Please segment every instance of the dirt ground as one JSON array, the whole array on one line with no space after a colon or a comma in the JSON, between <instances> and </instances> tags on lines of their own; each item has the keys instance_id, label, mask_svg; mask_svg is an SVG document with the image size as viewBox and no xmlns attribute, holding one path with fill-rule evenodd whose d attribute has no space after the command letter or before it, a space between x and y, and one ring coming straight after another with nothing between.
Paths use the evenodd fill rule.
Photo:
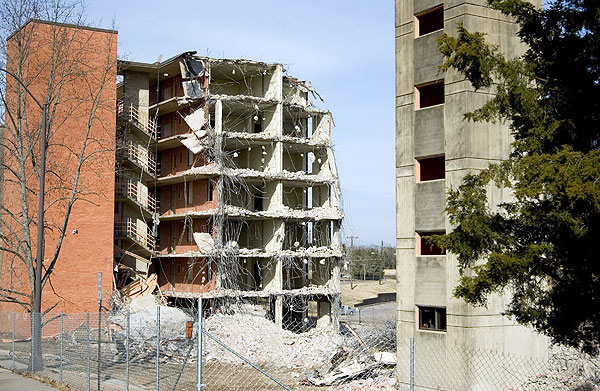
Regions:
<instances>
[{"instance_id":1,"label":"dirt ground","mask_svg":"<svg viewBox=\"0 0 600 391\"><path fill-rule=\"evenodd\" d=\"M367 298L376 297L378 293L396 292L396 279L389 275L386 275L385 279L380 282L376 280L375 281L367 280L352 280L353 289L351 289L350 279L344 279L341 281L342 299L342 304L350 306L354 306L358 303L362 302L362 300Z\"/></svg>"}]
</instances>

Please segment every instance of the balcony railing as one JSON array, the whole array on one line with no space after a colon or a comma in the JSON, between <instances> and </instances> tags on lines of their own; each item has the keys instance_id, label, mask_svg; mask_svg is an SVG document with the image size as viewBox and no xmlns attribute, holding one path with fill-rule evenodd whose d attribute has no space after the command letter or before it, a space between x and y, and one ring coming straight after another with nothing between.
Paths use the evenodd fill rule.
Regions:
<instances>
[{"instance_id":1,"label":"balcony railing","mask_svg":"<svg viewBox=\"0 0 600 391\"><path fill-rule=\"evenodd\" d=\"M143 192L139 192L138 186L137 182L129 180L121 180L116 183L116 197L126 198L131 200L145 208L153 212L157 210L157 204L155 199L151 196Z\"/></svg>"},{"instance_id":2,"label":"balcony railing","mask_svg":"<svg viewBox=\"0 0 600 391\"><path fill-rule=\"evenodd\" d=\"M156 139L157 135L157 125L155 121L151 119L146 119L148 120L141 119L138 111L136 107L132 104L126 105L123 100L117 100L117 117L123 118L132 122L141 130L153 139Z\"/></svg>"},{"instance_id":3,"label":"balcony railing","mask_svg":"<svg viewBox=\"0 0 600 391\"><path fill-rule=\"evenodd\" d=\"M152 153L142 147L131 143L127 143L120 146L117 150L117 157L121 159L126 159L131 161L140 167L148 172L152 175L154 175L156 171L157 165Z\"/></svg>"},{"instance_id":4,"label":"balcony railing","mask_svg":"<svg viewBox=\"0 0 600 391\"><path fill-rule=\"evenodd\" d=\"M132 219L126 219L115 223L115 236L120 237L126 237L132 240L140 245L146 249L150 251L154 251L155 247L155 239L150 233L147 227L142 228L143 233L138 229L138 225L136 220Z\"/></svg>"}]
</instances>

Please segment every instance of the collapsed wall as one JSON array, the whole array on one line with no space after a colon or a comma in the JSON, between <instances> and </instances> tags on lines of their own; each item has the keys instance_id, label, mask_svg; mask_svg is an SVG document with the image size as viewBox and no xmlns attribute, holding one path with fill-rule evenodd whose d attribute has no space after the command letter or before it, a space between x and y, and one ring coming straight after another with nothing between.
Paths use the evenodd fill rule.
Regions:
<instances>
[{"instance_id":1,"label":"collapsed wall","mask_svg":"<svg viewBox=\"0 0 600 391\"><path fill-rule=\"evenodd\" d=\"M117 280L121 285L156 274L161 293L172 300L204 297L217 299L250 297L260 300L278 325L289 327L315 317L318 325L333 325L340 295L339 266L342 255L340 229L343 216L335 157L331 144L332 117L330 112L315 107L311 99L321 99L311 83L286 76L282 65L242 60L224 60L196 56L194 52L187 52L158 64L123 62L121 96L123 144L136 153L123 154L122 174L137 184L136 191L115 210L120 221L126 222L124 233L118 237Z\"/></svg>"}]
</instances>

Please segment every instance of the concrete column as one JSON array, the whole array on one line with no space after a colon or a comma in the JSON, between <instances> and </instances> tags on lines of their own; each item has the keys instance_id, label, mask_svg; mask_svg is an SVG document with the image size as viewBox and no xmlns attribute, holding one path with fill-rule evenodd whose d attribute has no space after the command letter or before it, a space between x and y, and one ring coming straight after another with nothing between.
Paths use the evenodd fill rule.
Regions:
<instances>
[{"instance_id":1,"label":"concrete column","mask_svg":"<svg viewBox=\"0 0 600 391\"><path fill-rule=\"evenodd\" d=\"M331 325L332 321L331 314L331 303L328 301L318 301L317 304L317 328L323 328Z\"/></svg>"},{"instance_id":2,"label":"concrete column","mask_svg":"<svg viewBox=\"0 0 600 391\"><path fill-rule=\"evenodd\" d=\"M275 323L278 327L282 327L283 325L283 297L281 296L277 296L275 300Z\"/></svg>"},{"instance_id":3,"label":"concrete column","mask_svg":"<svg viewBox=\"0 0 600 391\"><path fill-rule=\"evenodd\" d=\"M124 72L123 95L124 102L126 110L131 104L138 112L139 118L141 123L145 123L148 119L149 95L149 77L147 73L128 72Z\"/></svg>"}]
</instances>

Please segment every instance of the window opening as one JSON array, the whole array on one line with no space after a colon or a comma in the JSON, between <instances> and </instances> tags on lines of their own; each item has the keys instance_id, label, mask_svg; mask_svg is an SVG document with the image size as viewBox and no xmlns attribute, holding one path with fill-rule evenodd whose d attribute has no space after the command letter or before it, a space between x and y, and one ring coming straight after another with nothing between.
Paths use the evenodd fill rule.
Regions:
<instances>
[{"instance_id":1,"label":"window opening","mask_svg":"<svg viewBox=\"0 0 600 391\"><path fill-rule=\"evenodd\" d=\"M255 194L254 197L254 211L263 211L263 198L261 194Z\"/></svg>"},{"instance_id":2,"label":"window opening","mask_svg":"<svg viewBox=\"0 0 600 391\"><path fill-rule=\"evenodd\" d=\"M415 36L418 37L428 34L435 31L442 30L444 27L444 18L443 7L438 7L415 16Z\"/></svg>"},{"instance_id":3,"label":"window opening","mask_svg":"<svg viewBox=\"0 0 600 391\"><path fill-rule=\"evenodd\" d=\"M189 182L191 183L188 183L188 189L187 200L188 204L192 204L193 202L193 182Z\"/></svg>"},{"instance_id":4,"label":"window opening","mask_svg":"<svg viewBox=\"0 0 600 391\"><path fill-rule=\"evenodd\" d=\"M209 179L207 180L208 184L208 187L207 185L208 191L207 200L209 201L213 201L213 184L211 179Z\"/></svg>"},{"instance_id":5,"label":"window opening","mask_svg":"<svg viewBox=\"0 0 600 391\"><path fill-rule=\"evenodd\" d=\"M416 97L415 101L416 103L416 109L421 109L437 105L444 104L445 100L444 91L444 80L440 80L435 82L415 87L415 91Z\"/></svg>"},{"instance_id":6,"label":"window opening","mask_svg":"<svg viewBox=\"0 0 600 391\"><path fill-rule=\"evenodd\" d=\"M418 306L419 314L419 329L423 330L446 331L447 328L446 323L446 308L436 307L424 307Z\"/></svg>"},{"instance_id":7,"label":"window opening","mask_svg":"<svg viewBox=\"0 0 600 391\"><path fill-rule=\"evenodd\" d=\"M440 156L416 159L416 181L421 182L441 179L445 179L445 156L444 155Z\"/></svg>"},{"instance_id":8,"label":"window opening","mask_svg":"<svg viewBox=\"0 0 600 391\"><path fill-rule=\"evenodd\" d=\"M436 235L442 235L446 233L445 231L438 231L434 232L417 232L417 256L430 255L445 255L445 251L435 245L427 243L429 242L425 238Z\"/></svg>"}]
</instances>

